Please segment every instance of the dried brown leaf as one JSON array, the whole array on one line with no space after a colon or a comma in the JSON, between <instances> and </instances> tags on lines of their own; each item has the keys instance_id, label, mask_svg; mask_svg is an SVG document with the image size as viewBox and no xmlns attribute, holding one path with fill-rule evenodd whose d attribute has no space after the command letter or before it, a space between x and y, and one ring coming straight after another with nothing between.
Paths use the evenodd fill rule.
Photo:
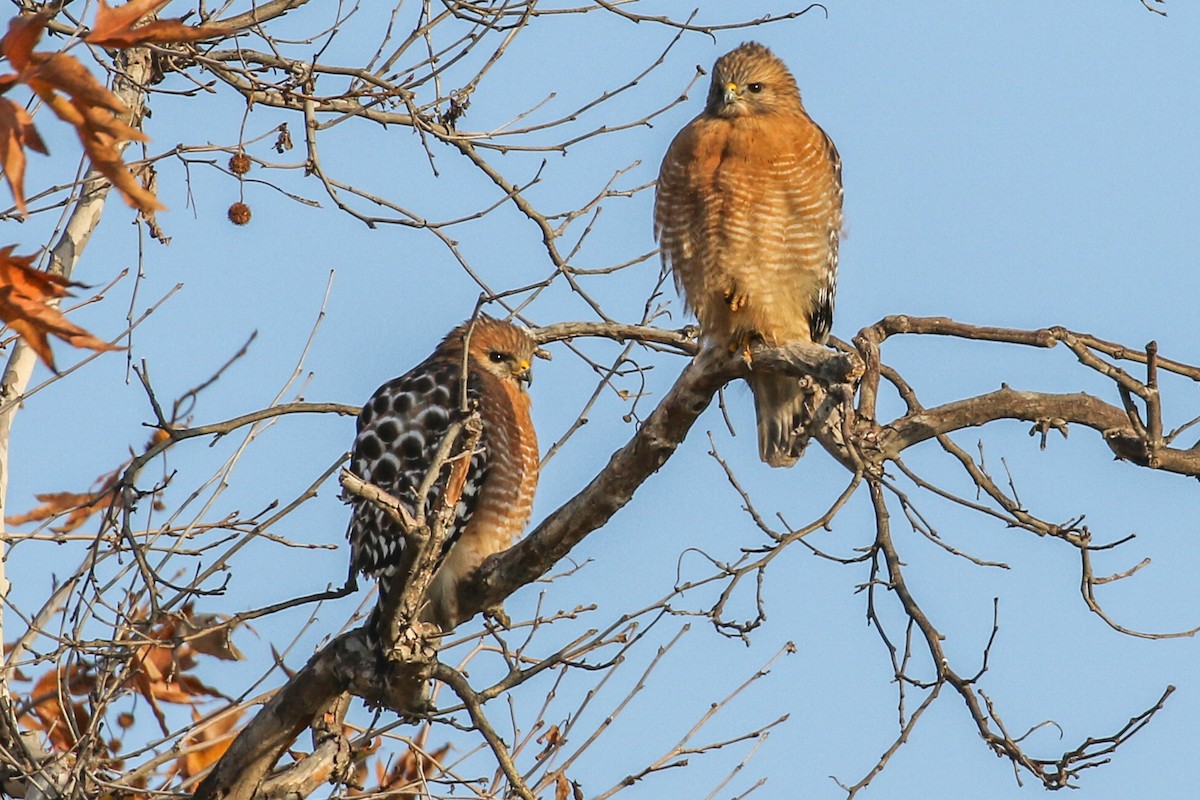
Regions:
<instances>
[{"instance_id":1,"label":"dried brown leaf","mask_svg":"<svg viewBox=\"0 0 1200 800\"><path fill-rule=\"evenodd\" d=\"M132 0L119 6L111 7L104 0L100 0L92 31L85 40L90 43L107 46L106 37L115 36L132 29L135 24L145 16L156 12L170 2L170 0Z\"/></svg>"},{"instance_id":2,"label":"dried brown leaf","mask_svg":"<svg viewBox=\"0 0 1200 800\"><path fill-rule=\"evenodd\" d=\"M184 747L189 748L194 745L202 745L194 749L190 749L179 761L179 772L185 777L195 776L219 760L233 741L233 732L242 712L238 711L226 714L199 728L193 728L193 732L184 740ZM192 717L194 722L199 722L201 715L193 708Z\"/></svg>"},{"instance_id":3,"label":"dried brown leaf","mask_svg":"<svg viewBox=\"0 0 1200 800\"><path fill-rule=\"evenodd\" d=\"M134 0L117 7L111 7L103 0L99 0L95 23L85 41L105 47L126 48L149 43L162 44L192 42L236 33L236 29L213 26L185 26L180 18L149 21L139 26L138 22L144 17L157 11L167 4L170 0Z\"/></svg>"},{"instance_id":4,"label":"dried brown leaf","mask_svg":"<svg viewBox=\"0 0 1200 800\"><path fill-rule=\"evenodd\" d=\"M22 215L27 214L23 183L26 162L25 147L47 155L48 150L33 124L32 119L23 107L6 99L0 99L0 165L9 184L17 207Z\"/></svg>"},{"instance_id":5,"label":"dried brown leaf","mask_svg":"<svg viewBox=\"0 0 1200 800\"><path fill-rule=\"evenodd\" d=\"M62 702L66 699L64 691L71 694L86 694L94 685L94 678L82 667L73 667L65 673L62 668L50 670L41 676L31 690L32 705L29 714L22 718L22 722L32 728L43 731L55 749L65 751L72 749L78 740L77 733L87 728L91 716L82 702L67 701L66 711Z\"/></svg>"},{"instance_id":6,"label":"dried brown leaf","mask_svg":"<svg viewBox=\"0 0 1200 800\"><path fill-rule=\"evenodd\" d=\"M118 114L128 113L126 106L94 77L75 57L65 53L32 52L27 54L18 79L28 85L59 118L75 127L78 137L94 168L107 178L131 206L150 212L163 208L152 193L136 179L122 161L120 146L126 141L147 141L148 136L119 119Z\"/></svg>"},{"instance_id":7,"label":"dried brown leaf","mask_svg":"<svg viewBox=\"0 0 1200 800\"><path fill-rule=\"evenodd\" d=\"M552 724L548 730L537 738L535 742L546 746L547 750L560 744L562 740L560 729L557 724Z\"/></svg>"},{"instance_id":8,"label":"dried brown leaf","mask_svg":"<svg viewBox=\"0 0 1200 800\"><path fill-rule=\"evenodd\" d=\"M7 33L0 42L0 51L16 69L22 71L26 69L33 49L40 37L49 19L48 14L35 14L14 17L9 22Z\"/></svg>"},{"instance_id":9,"label":"dried brown leaf","mask_svg":"<svg viewBox=\"0 0 1200 800\"><path fill-rule=\"evenodd\" d=\"M190 628L192 611L190 604L179 613L168 617L153 626L145 636L160 643L140 645L137 649L137 657L131 665L128 680L147 701L164 732L168 731L165 718L159 703L194 704L205 698L217 697L224 698L224 694L187 672L196 665L196 652L188 642L179 640Z\"/></svg>"},{"instance_id":10,"label":"dried brown leaf","mask_svg":"<svg viewBox=\"0 0 1200 800\"><path fill-rule=\"evenodd\" d=\"M136 131L105 112L90 106L81 108L86 122L78 128L81 142L92 162L93 167L104 175L122 195L129 205L146 212L161 210L165 208L157 199L133 174L124 164L118 146L121 141L131 138L127 133Z\"/></svg>"},{"instance_id":11,"label":"dried brown leaf","mask_svg":"<svg viewBox=\"0 0 1200 800\"><path fill-rule=\"evenodd\" d=\"M232 633L238 622L228 623L223 615L199 614L191 617L187 622L186 629L190 631L205 631L196 637L189 634L188 643L196 653L210 656L223 660L234 661L243 660L244 656L232 641Z\"/></svg>"},{"instance_id":12,"label":"dried brown leaf","mask_svg":"<svg viewBox=\"0 0 1200 800\"><path fill-rule=\"evenodd\" d=\"M49 343L49 336L58 337L70 345L101 351L124 349L103 341L67 320L60 310L50 303L69 294L68 287L80 285L60 277L31 268L33 256L13 256L13 246L0 248L0 319L20 335L48 367L57 372Z\"/></svg>"},{"instance_id":13,"label":"dried brown leaf","mask_svg":"<svg viewBox=\"0 0 1200 800\"><path fill-rule=\"evenodd\" d=\"M389 771L382 759L376 761L377 788L370 793L378 791L388 791L401 800L413 800L424 795L421 789L427 780L441 773L441 763L450 749L450 745L446 744L432 752L424 750L430 728L426 724L414 739L413 744L397 759Z\"/></svg>"},{"instance_id":14,"label":"dried brown leaf","mask_svg":"<svg viewBox=\"0 0 1200 800\"><path fill-rule=\"evenodd\" d=\"M116 491L120 479L131 462L134 453L131 448L131 459L124 462L113 470L97 478L91 490L85 493L69 492L53 492L36 494L35 498L42 504L23 514L4 517L7 523L14 526L34 522L39 522L66 514L66 520L50 529L56 532L67 533L79 528L97 512L114 513L125 510L127 500L125 494ZM154 431L143 449L143 453L170 437L165 431L159 429ZM208 614L200 627L209 627L216 618ZM161 510L163 504L156 500L152 507L156 510ZM211 647L218 649L219 645L215 643Z\"/></svg>"},{"instance_id":15,"label":"dried brown leaf","mask_svg":"<svg viewBox=\"0 0 1200 800\"><path fill-rule=\"evenodd\" d=\"M129 461L102 476L93 484L96 488L87 493L64 492L54 492L35 494L35 498L42 504L21 515L5 517L6 524L15 525L37 522L67 514L65 521L50 529L58 533L67 533L77 529L98 512L111 512L123 510L125 503L125 497L114 490Z\"/></svg>"},{"instance_id":16,"label":"dried brown leaf","mask_svg":"<svg viewBox=\"0 0 1200 800\"><path fill-rule=\"evenodd\" d=\"M29 66L21 72L21 79L31 87L43 100L50 93L57 91L65 92L78 104L105 109L116 114L127 113L129 109L113 94L74 56L64 53L33 52L30 57ZM134 129L126 128L128 139L146 140L145 136Z\"/></svg>"},{"instance_id":17,"label":"dried brown leaf","mask_svg":"<svg viewBox=\"0 0 1200 800\"><path fill-rule=\"evenodd\" d=\"M5 523L15 526L33 522L38 522L55 517L68 511L73 511L91 501L94 497L89 493L52 492L35 494L35 498L42 504L23 514L6 516Z\"/></svg>"}]
</instances>

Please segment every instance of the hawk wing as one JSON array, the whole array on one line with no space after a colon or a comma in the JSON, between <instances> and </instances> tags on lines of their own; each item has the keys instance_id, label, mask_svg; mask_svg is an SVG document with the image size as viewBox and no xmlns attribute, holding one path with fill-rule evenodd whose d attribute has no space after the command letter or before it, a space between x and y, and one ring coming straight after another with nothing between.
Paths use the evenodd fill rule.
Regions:
<instances>
[{"instance_id":1,"label":"hawk wing","mask_svg":"<svg viewBox=\"0 0 1200 800\"><path fill-rule=\"evenodd\" d=\"M357 476L389 493L416 515L417 492L451 423L465 417L459 406L461 366L426 362L380 387L363 408L358 418L358 431L352 451L350 468ZM393 578L406 542L396 522L369 501L354 497L349 532L352 569L381 580ZM471 460L438 564L461 535L478 504L479 492L490 468L485 432ZM447 463L428 494L424 510L428 514L437 507L451 467ZM478 398L477 380L469 380L468 401Z\"/></svg>"}]
</instances>

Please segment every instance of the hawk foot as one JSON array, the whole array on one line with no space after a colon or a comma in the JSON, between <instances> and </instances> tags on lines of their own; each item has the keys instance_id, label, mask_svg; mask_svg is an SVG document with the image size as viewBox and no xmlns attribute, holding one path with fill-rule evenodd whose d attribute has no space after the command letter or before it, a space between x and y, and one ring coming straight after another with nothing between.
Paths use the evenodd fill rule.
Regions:
<instances>
[{"instance_id":1,"label":"hawk foot","mask_svg":"<svg viewBox=\"0 0 1200 800\"><path fill-rule=\"evenodd\" d=\"M743 360L748 366L753 366L753 359L751 351L751 345L755 342L761 342L762 338L756 334L748 334L744 333L737 336L730 342L728 346L730 353L740 353Z\"/></svg>"},{"instance_id":2,"label":"hawk foot","mask_svg":"<svg viewBox=\"0 0 1200 800\"><path fill-rule=\"evenodd\" d=\"M724 291L723 294L725 300L731 311L736 312L745 306L748 301L748 296L738 292L732 288Z\"/></svg>"}]
</instances>

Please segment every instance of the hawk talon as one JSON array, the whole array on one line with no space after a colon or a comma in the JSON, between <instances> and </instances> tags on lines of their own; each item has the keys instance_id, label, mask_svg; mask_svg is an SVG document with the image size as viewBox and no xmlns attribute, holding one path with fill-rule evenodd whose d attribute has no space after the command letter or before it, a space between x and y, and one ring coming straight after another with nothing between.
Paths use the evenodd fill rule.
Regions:
<instances>
[{"instance_id":1,"label":"hawk talon","mask_svg":"<svg viewBox=\"0 0 1200 800\"><path fill-rule=\"evenodd\" d=\"M750 343L748 339L736 338L727 344L728 353L733 354L739 354L747 365L752 365L752 355L750 349Z\"/></svg>"}]
</instances>

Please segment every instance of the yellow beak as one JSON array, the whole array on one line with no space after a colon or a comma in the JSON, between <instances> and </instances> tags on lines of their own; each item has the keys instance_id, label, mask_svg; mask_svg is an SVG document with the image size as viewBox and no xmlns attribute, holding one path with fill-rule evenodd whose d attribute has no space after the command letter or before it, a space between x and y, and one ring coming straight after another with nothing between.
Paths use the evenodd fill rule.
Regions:
<instances>
[{"instance_id":1,"label":"yellow beak","mask_svg":"<svg viewBox=\"0 0 1200 800\"><path fill-rule=\"evenodd\" d=\"M724 92L723 99L726 104L731 104L737 100L739 96L739 86L734 82L727 82L724 87Z\"/></svg>"}]
</instances>

